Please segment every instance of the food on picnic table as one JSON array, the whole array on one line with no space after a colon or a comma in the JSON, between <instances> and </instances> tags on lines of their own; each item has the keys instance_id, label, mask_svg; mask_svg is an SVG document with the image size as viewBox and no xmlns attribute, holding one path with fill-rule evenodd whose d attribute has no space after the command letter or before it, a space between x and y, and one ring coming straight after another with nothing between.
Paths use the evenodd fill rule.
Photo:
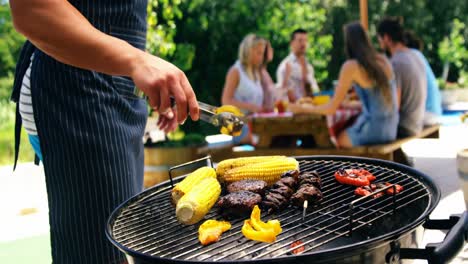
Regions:
<instances>
[{"instance_id":1,"label":"food on picnic table","mask_svg":"<svg viewBox=\"0 0 468 264\"><path fill-rule=\"evenodd\" d=\"M307 104L320 105L328 103L330 100L330 96L324 95L316 95L318 96L310 97L303 97L298 100L298 103L301 104Z\"/></svg>"},{"instance_id":2,"label":"food on picnic table","mask_svg":"<svg viewBox=\"0 0 468 264\"><path fill-rule=\"evenodd\" d=\"M218 199L221 192L221 187L217 179L212 177L208 177L199 182L187 193L177 202L176 211L176 216L179 221L184 224L194 224L200 221L209 211Z\"/></svg>"},{"instance_id":3,"label":"food on picnic table","mask_svg":"<svg viewBox=\"0 0 468 264\"><path fill-rule=\"evenodd\" d=\"M321 181L321 177L319 175L315 170L311 172L303 173L299 175L299 187L297 191L292 195L291 199L291 203L301 208L306 200L310 204L318 204L322 200L323 196L321 189L322 185Z\"/></svg>"},{"instance_id":4,"label":"food on picnic table","mask_svg":"<svg viewBox=\"0 0 468 264\"><path fill-rule=\"evenodd\" d=\"M216 172L218 176L218 177L223 178L225 172L232 169L250 164L254 164L272 160L272 159L285 158L287 157L285 156L256 156L254 157L246 157L227 159L220 162L218 164L216 168Z\"/></svg>"},{"instance_id":5,"label":"food on picnic table","mask_svg":"<svg viewBox=\"0 0 468 264\"><path fill-rule=\"evenodd\" d=\"M244 216L249 214L253 210L254 206L258 205L262 200L261 195L248 191L240 191L238 192L234 192L220 198L218 202L218 206L220 209L222 214L227 217L236 216Z\"/></svg>"},{"instance_id":6,"label":"food on picnic table","mask_svg":"<svg viewBox=\"0 0 468 264\"><path fill-rule=\"evenodd\" d=\"M206 178L212 178L216 179L216 173L214 169L210 167L205 166L200 168L196 170L190 174L183 180L176 185L171 192L171 196L173 205L177 205L178 201L194 187L198 183Z\"/></svg>"},{"instance_id":7,"label":"food on picnic table","mask_svg":"<svg viewBox=\"0 0 468 264\"><path fill-rule=\"evenodd\" d=\"M340 169L335 172L335 178L339 183L349 185L355 186L359 187L368 185L377 178L365 169Z\"/></svg>"},{"instance_id":8,"label":"food on picnic table","mask_svg":"<svg viewBox=\"0 0 468 264\"><path fill-rule=\"evenodd\" d=\"M252 211L250 219L244 221L244 224L242 228L242 232L245 237L252 240L269 243L276 241L276 237L282 232L281 223L277 220L270 220L266 223L260 220L260 216L261 212L258 206L255 206Z\"/></svg>"},{"instance_id":9,"label":"food on picnic table","mask_svg":"<svg viewBox=\"0 0 468 264\"><path fill-rule=\"evenodd\" d=\"M198 236L199 240L202 245L208 245L215 242L219 241L221 234L225 232L231 228L231 224L230 223L226 221L221 221L213 220L209 219L211 220L207 220L201 225L200 226L198 230Z\"/></svg>"},{"instance_id":10,"label":"food on picnic table","mask_svg":"<svg viewBox=\"0 0 468 264\"><path fill-rule=\"evenodd\" d=\"M295 191L297 186L298 181L298 177L299 171L295 170L286 172L282 175L280 180L275 183L270 190L268 190L263 201L262 202L262 206L269 209L268 212L280 210L286 208L289 204L289 200Z\"/></svg>"},{"instance_id":11,"label":"food on picnic table","mask_svg":"<svg viewBox=\"0 0 468 264\"><path fill-rule=\"evenodd\" d=\"M285 172L291 170L299 170L299 165L298 161L293 158L284 157L282 158L272 158L266 161L257 163L249 164L231 169L225 171L222 176L218 175L218 177L222 182L231 183L237 181L249 179L261 180L265 181L269 185L273 184L280 179L281 175Z\"/></svg>"},{"instance_id":12,"label":"food on picnic table","mask_svg":"<svg viewBox=\"0 0 468 264\"><path fill-rule=\"evenodd\" d=\"M371 184L369 185L356 188L355 192L355 195L361 196L365 196L370 195L374 192L379 189L382 189L393 184L387 182L385 183L379 183ZM394 189L393 191L393 187L391 187L384 192L380 192L373 195L373 198L377 198L382 196L385 194L389 195L393 195ZM395 184L395 189L396 193L400 193L403 189L402 185Z\"/></svg>"},{"instance_id":13,"label":"food on picnic table","mask_svg":"<svg viewBox=\"0 0 468 264\"><path fill-rule=\"evenodd\" d=\"M241 191L248 191L259 194L263 196L267 187L267 183L265 181L259 180L243 180L235 182L234 182L228 185L227 188L228 193L233 193Z\"/></svg>"}]
</instances>

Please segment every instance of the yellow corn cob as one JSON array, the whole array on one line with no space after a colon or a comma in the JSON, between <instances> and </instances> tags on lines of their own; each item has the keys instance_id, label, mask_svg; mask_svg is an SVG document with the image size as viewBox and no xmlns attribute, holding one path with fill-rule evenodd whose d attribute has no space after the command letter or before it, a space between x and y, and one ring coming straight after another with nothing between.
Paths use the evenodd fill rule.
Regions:
<instances>
[{"instance_id":1,"label":"yellow corn cob","mask_svg":"<svg viewBox=\"0 0 468 264\"><path fill-rule=\"evenodd\" d=\"M255 157L247 157L228 159L222 161L217 165L216 172L220 180L223 180L224 173L229 170L235 168L247 165L252 164L268 161L270 161L274 159L277 159L286 158L286 156L257 156Z\"/></svg>"},{"instance_id":2,"label":"yellow corn cob","mask_svg":"<svg viewBox=\"0 0 468 264\"><path fill-rule=\"evenodd\" d=\"M171 195L173 204L176 205L182 196L183 196L191 190L195 185L201 181L206 178L212 178L216 179L216 173L214 169L210 167L205 166L198 169L193 172L189 175L182 181L177 184L173 189Z\"/></svg>"},{"instance_id":3,"label":"yellow corn cob","mask_svg":"<svg viewBox=\"0 0 468 264\"><path fill-rule=\"evenodd\" d=\"M181 223L186 224L194 224L201 220L209 211L218 199L221 192L221 187L219 183L216 178L205 178L191 189L188 193L181 198L177 204L176 210L176 214L177 218Z\"/></svg>"},{"instance_id":4,"label":"yellow corn cob","mask_svg":"<svg viewBox=\"0 0 468 264\"><path fill-rule=\"evenodd\" d=\"M299 165L297 161L293 158L288 158L279 158L273 159L269 161L247 165L229 170L225 172L223 178L225 182L229 183L242 180L250 179L261 180L265 181L269 185L273 184L280 179L281 175L285 172L291 170L299 170Z\"/></svg>"}]
</instances>

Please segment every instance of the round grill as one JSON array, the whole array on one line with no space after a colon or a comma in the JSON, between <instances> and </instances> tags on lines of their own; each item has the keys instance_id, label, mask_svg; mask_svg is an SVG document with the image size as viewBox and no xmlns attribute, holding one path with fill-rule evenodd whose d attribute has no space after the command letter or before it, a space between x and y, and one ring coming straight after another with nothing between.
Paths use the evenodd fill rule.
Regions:
<instances>
[{"instance_id":1,"label":"round grill","mask_svg":"<svg viewBox=\"0 0 468 264\"><path fill-rule=\"evenodd\" d=\"M241 233L244 218L231 220L232 229L222 235L219 242L203 247L198 240L198 227L201 223L190 226L185 226L176 221L174 208L170 202L171 183L166 182L152 188L131 199L117 209L110 218L107 233L112 242L124 252L149 259L181 262L192 261L215 262L258 261L292 256L292 243L300 240L306 248L302 255L317 254L373 242L404 233L420 224L436 205L440 195L436 186L425 176L410 168L389 162L358 158L330 157L299 157L301 171L317 171L322 178L323 186L322 190L324 197L320 205L310 208L304 219L301 209L290 207L275 214L262 214L262 220L276 219L280 220L283 231L277 238L277 242L269 244L247 240ZM334 178L334 172L341 168L365 168L377 177L376 182L389 182L402 185L405 190L394 196L386 195L376 199L369 197L361 199L353 194L355 187L338 184ZM222 219L215 206L204 219ZM181 181L182 176L173 182Z\"/></svg>"}]
</instances>

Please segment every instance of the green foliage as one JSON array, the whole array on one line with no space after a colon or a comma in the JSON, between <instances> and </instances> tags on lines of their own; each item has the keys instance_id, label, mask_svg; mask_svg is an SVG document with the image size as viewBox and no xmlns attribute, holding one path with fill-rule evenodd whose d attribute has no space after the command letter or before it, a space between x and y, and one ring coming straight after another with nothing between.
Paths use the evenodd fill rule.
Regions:
<instances>
[{"instance_id":1,"label":"green foliage","mask_svg":"<svg viewBox=\"0 0 468 264\"><path fill-rule=\"evenodd\" d=\"M440 58L443 62L453 63L456 67L462 67L464 62L468 59L468 51L465 46L467 44L463 35L463 31L465 30L465 24L461 22L457 18L453 22L453 26L450 35L446 37L440 42L439 46L438 51Z\"/></svg>"},{"instance_id":2,"label":"green foliage","mask_svg":"<svg viewBox=\"0 0 468 264\"><path fill-rule=\"evenodd\" d=\"M187 70L191 68L195 50L193 46L187 43L175 43L174 38L177 32L176 19L180 19L182 16L182 11L180 8L181 0L149 0L147 12L148 12L148 17L147 50L151 53L160 57L168 60L183 70Z\"/></svg>"},{"instance_id":3,"label":"green foliage","mask_svg":"<svg viewBox=\"0 0 468 264\"><path fill-rule=\"evenodd\" d=\"M318 0L307 0L303 1L276 1L276 4L271 6L258 20L258 32L271 40L273 46L276 50L276 58L281 59L285 57L289 52L289 46L291 32L295 29L300 28L305 29L308 33L309 43L309 48L307 54L315 68L315 76L318 82L322 82L326 80L328 76L327 66L330 60L330 53L333 37L329 34L323 34L323 27L326 21L327 11L322 7L320 7Z\"/></svg>"},{"instance_id":4,"label":"green foliage","mask_svg":"<svg viewBox=\"0 0 468 264\"><path fill-rule=\"evenodd\" d=\"M10 95L13 82L12 80L17 60L22 44L26 40L23 36L16 32L13 26L8 3L0 2L0 100L7 100Z\"/></svg>"}]
</instances>

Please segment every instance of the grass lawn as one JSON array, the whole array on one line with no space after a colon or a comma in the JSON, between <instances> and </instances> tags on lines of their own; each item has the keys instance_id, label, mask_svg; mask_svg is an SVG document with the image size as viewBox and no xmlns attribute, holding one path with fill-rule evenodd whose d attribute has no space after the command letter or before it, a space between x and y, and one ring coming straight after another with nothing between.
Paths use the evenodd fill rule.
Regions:
<instances>
[{"instance_id":1,"label":"grass lawn","mask_svg":"<svg viewBox=\"0 0 468 264\"><path fill-rule=\"evenodd\" d=\"M13 164L14 156L14 135L15 113L15 104L3 101L4 102L0 102L0 165L6 165ZM21 135L21 141L19 159L21 161L30 162L34 160L34 153L32 148L29 143L26 132L25 133L24 128Z\"/></svg>"},{"instance_id":2,"label":"grass lawn","mask_svg":"<svg viewBox=\"0 0 468 264\"><path fill-rule=\"evenodd\" d=\"M51 263L52 261L50 253L51 252L50 245L50 239L49 234L33 237L21 239L9 242L0 243L0 257L1 263L6 264L28 264L32 263L39 264L44 264Z\"/></svg>"}]
</instances>

